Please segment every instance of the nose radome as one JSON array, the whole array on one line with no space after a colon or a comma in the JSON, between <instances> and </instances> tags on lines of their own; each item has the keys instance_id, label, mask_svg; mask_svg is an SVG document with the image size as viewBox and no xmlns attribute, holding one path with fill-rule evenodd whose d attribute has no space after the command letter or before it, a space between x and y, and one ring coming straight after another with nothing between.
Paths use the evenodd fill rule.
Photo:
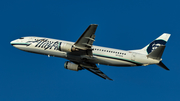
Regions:
<instances>
[{"instance_id":1,"label":"nose radome","mask_svg":"<svg viewBox=\"0 0 180 101\"><path fill-rule=\"evenodd\" d=\"M15 43L15 40L14 40L9 43L12 45Z\"/></svg>"},{"instance_id":2,"label":"nose radome","mask_svg":"<svg viewBox=\"0 0 180 101\"><path fill-rule=\"evenodd\" d=\"M11 41L10 44L13 45L18 43L19 42L17 38L16 40Z\"/></svg>"}]
</instances>

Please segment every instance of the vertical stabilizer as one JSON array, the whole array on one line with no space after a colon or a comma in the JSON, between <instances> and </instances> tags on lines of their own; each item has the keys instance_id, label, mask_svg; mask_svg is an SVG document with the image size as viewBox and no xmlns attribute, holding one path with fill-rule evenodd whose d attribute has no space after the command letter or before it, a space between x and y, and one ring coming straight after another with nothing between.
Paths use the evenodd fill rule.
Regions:
<instances>
[{"instance_id":1,"label":"vertical stabilizer","mask_svg":"<svg viewBox=\"0 0 180 101\"><path fill-rule=\"evenodd\" d=\"M163 53L165 48L165 44L166 44L171 34L165 33L163 33L163 34L149 44L143 48L138 50L131 50L129 51L139 53L147 55L148 58L151 58L159 61L159 63L157 65L161 67L166 70L170 70L162 63L161 59L162 61L161 57Z\"/></svg>"},{"instance_id":2,"label":"vertical stabilizer","mask_svg":"<svg viewBox=\"0 0 180 101\"><path fill-rule=\"evenodd\" d=\"M147 54L148 54L155 50L156 49L160 46L165 45L167 42L171 34L165 33L163 33L163 34L149 44L140 50L144 53Z\"/></svg>"},{"instance_id":3,"label":"vertical stabilizer","mask_svg":"<svg viewBox=\"0 0 180 101\"><path fill-rule=\"evenodd\" d=\"M165 33L164 33L152 42L146 46L142 49L141 50L141 51L146 52L148 58L150 58L155 59L160 61L157 65L161 67L166 70L170 70L162 63L161 59L162 61L161 57L163 53L165 48L165 44L166 44L171 34Z\"/></svg>"}]
</instances>

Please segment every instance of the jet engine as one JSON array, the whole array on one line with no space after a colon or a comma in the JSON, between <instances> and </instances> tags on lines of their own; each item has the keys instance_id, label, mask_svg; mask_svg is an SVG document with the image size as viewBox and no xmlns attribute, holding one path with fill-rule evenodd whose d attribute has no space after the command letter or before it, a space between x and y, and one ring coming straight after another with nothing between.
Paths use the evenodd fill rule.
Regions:
<instances>
[{"instance_id":1,"label":"jet engine","mask_svg":"<svg viewBox=\"0 0 180 101\"><path fill-rule=\"evenodd\" d=\"M67 61L66 63L65 61L64 68L75 71L82 70L82 66L81 68L78 64L75 64L71 62Z\"/></svg>"},{"instance_id":2,"label":"jet engine","mask_svg":"<svg viewBox=\"0 0 180 101\"><path fill-rule=\"evenodd\" d=\"M72 44L62 42L60 43L59 44L58 48L60 51L69 52L76 51L76 50L73 46Z\"/></svg>"}]
</instances>

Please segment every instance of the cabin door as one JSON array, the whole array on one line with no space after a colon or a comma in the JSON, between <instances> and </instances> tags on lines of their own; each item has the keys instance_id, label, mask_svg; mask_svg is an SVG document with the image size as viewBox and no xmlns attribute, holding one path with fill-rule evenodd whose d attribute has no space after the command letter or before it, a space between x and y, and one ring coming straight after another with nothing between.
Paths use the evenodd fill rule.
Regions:
<instances>
[{"instance_id":1,"label":"cabin door","mask_svg":"<svg viewBox=\"0 0 180 101\"><path fill-rule=\"evenodd\" d=\"M135 61L136 55L136 53L132 53L131 60Z\"/></svg>"}]
</instances>

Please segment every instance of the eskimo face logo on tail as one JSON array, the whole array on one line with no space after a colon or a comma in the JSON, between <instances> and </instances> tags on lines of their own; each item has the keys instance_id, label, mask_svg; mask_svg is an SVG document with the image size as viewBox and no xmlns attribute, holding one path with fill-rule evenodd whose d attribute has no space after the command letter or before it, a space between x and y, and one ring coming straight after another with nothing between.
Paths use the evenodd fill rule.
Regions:
<instances>
[{"instance_id":1,"label":"eskimo face logo on tail","mask_svg":"<svg viewBox=\"0 0 180 101\"><path fill-rule=\"evenodd\" d=\"M166 41L162 40L156 40L152 42L151 42L147 49L148 54L159 47L159 46L167 44L166 43Z\"/></svg>"}]
</instances>

